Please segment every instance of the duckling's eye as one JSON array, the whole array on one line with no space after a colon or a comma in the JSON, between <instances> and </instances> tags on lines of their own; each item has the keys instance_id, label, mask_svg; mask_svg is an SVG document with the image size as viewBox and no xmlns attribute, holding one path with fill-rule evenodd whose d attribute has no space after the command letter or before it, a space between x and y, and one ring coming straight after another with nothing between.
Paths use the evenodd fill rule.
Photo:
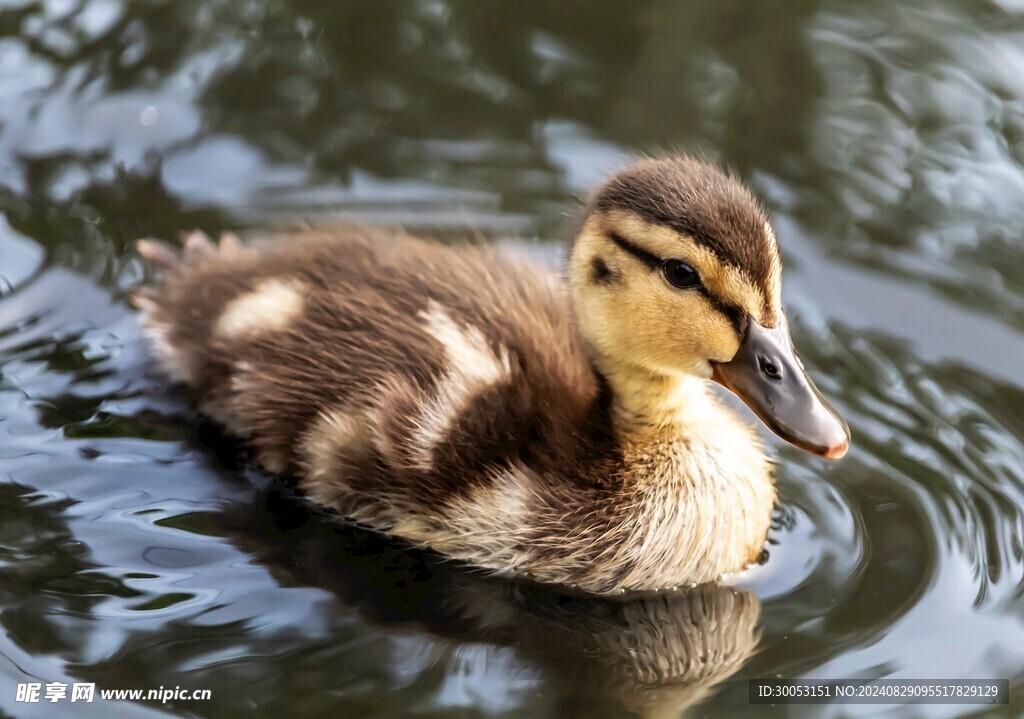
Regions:
<instances>
[{"instance_id":1,"label":"duckling's eye","mask_svg":"<svg viewBox=\"0 0 1024 719\"><path fill-rule=\"evenodd\" d=\"M675 287L680 288L689 288L694 287L700 284L700 279L698 274L691 266L680 260L674 259L669 259L664 261L662 269L665 277L668 282Z\"/></svg>"}]
</instances>

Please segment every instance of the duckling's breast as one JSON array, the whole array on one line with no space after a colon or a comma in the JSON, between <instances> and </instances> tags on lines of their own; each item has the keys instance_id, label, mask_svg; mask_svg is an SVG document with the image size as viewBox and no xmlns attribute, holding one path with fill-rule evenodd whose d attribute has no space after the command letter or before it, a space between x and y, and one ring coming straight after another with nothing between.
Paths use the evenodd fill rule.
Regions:
<instances>
[{"instance_id":1,"label":"duckling's breast","mask_svg":"<svg viewBox=\"0 0 1024 719\"><path fill-rule=\"evenodd\" d=\"M739 434L731 444L717 442L718 437L703 437L698 440L681 439L645 449L643 456L631 456L637 475L633 506L637 515L634 529L626 540L630 567L621 580L625 586L671 586L712 581L729 572L740 570L758 557L766 539L776 494L767 460L750 439Z\"/></svg>"}]
</instances>

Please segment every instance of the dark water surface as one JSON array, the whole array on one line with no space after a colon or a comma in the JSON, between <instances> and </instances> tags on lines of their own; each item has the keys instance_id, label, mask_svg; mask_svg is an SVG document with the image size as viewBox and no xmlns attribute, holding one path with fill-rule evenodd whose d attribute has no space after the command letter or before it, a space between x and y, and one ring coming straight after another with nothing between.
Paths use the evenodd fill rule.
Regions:
<instances>
[{"instance_id":1,"label":"dark water surface","mask_svg":"<svg viewBox=\"0 0 1024 719\"><path fill-rule=\"evenodd\" d=\"M234 0L5 0L0 8L0 711L12 716L397 717L597 717L746 715L749 677L1009 678L1012 704L986 713L1016 717L1024 711L1024 8L1020 0L864 0L557 2ZM694 148L735 167L769 201L787 257L786 296L804 359L851 426L856 441L848 458L835 466L779 446L780 497L767 563L737 579L738 589L708 589L616 604L572 598L475 576L330 520L243 464L236 447L190 415L184 397L150 369L124 292L144 276L129 243L143 235L175 240L182 229L238 229L291 220L405 223L443 234L475 229L497 240L520 242L553 263L558 236L579 195L632 153ZM105 688L212 688L210 702L30 705L15 702L15 684L30 681L94 682ZM769 716L875 716L879 706L756 707ZM883 707L891 716L980 716L984 706Z\"/></svg>"}]
</instances>

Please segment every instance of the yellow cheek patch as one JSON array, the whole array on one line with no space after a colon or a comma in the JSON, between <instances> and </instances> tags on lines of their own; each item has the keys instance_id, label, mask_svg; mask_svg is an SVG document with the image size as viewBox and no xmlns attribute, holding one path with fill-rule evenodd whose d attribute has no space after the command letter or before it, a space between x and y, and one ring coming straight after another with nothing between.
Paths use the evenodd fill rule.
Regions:
<instances>
[{"instance_id":1,"label":"yellow cheek patch","mask_svg":"<svg viewBox=\"0 0 1024 719\"><path fill-rule=\"evenodd\" d=\"M722 316L721 312L714 308L709 301L705 299L705 309L701 309L703 331L701 335L702 344L708 359L712 361L727 361L734 357L739 348L740 339L734 326Z\"/></svg>"}]
</instances>

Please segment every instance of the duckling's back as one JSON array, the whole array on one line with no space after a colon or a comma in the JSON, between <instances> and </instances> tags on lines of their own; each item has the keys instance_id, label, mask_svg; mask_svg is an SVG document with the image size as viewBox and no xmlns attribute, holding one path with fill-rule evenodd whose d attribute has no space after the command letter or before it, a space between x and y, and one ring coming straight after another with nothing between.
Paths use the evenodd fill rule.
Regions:
<instances>
[{"instance_id":1,"label":"duckling's back","mask_svg":"<svg viewBox=\"0 0 1024 719\"><path fill-rule=\"evenodd\" d=\"M529 467L539 476L574 463L584 437L589 437L599 385L575 329L564 291L554 279L528 264L487 248L442 246L398 234L345 229L308 231L277 237L263 245L244 246L228 235L216 247L200 233L189 236L181 259L157 243L140 242L140 252L165 271L160 284L136 296L155 354L167 372L192 387L199 410L248 440L261 464L270 472L296 474L313 497L356 519L413 539L430 528L414 526L464 498L511 465Z\"/></svg>"}]
</instances>

